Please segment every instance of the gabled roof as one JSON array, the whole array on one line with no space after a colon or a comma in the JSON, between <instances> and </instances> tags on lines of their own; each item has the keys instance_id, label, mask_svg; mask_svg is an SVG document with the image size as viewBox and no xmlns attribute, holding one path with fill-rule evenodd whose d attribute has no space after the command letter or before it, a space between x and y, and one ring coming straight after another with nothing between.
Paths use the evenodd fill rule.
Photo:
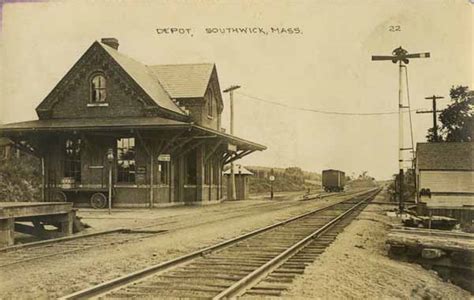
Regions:
<instances>
[{"instance_id":1,"label":"gabled roof","mask_svg":"<svg viewBox=\"0 0 474 300\"><path fill-rule=\"evenodd\" d=\"M130 76L159 106L177 113L184 114L184 112L171 99L169 95L162 86L159 80L150 68L145 65L126 56L109 46L100 42L97 42Z\"/></svg>"},{"instance_id":2,"label":"gabled roof","mask_svg":"<svg viewBox=\"0 0 474 300\"><path fill-rule=\"evenodd\" d=\"M213 71L215 66L211 63L203 63L199 64L177 64L157 65L149 66L159 80L160 82L172 98L197 98L204 97Z\"/></svg>"},{"instance_id":3,"label":"gabled roof","mask_svg":"<svg viewBox=\"0 0 474 300\"><path fill-rule=\"evenodd\" d=\"M160 107L183 116L187 115L185 112L173 99L186 98L203 98L207 90L211 78L215 72L215 65L211 63L187 64L174 64L156 65L148 66L129 57L106 44L96 41L92 45L83 57L88 53L98 47L110 56L149 97L154 102ZM50 97L54 90L58 88L62 82L67 83L66 77L72 73L74 68L79 62L76 64L53 90L37 108L37 110L49 110L48 106L52 104L54 100Z\"/></svg>"},{"instance_id":4,"label":"gabled roof","mask_svg":"<svg viewBox=\"0 0 474 300\"><path fill-rule=\"evenodd\" d=\"M418 143L416 152L417 154L417 168L421 170L474 170L474 142L441 142L439 143Z\"/></svg>"}]
</instances>

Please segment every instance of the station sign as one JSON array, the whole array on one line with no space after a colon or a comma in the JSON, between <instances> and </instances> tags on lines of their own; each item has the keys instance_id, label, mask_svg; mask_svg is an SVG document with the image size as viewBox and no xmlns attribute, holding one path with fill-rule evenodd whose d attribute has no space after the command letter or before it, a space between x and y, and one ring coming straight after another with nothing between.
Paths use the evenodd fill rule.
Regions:
<instances>
[{"instance_id":1,"label":"station sign","mask_svg":"<svg viewBox=\"0 0 474 300\"><path fill-rule=\"evenodd\" d=\"M229 142L228 147L228 151L233 152L237 152L237 146L233 144L230 144Z\"/></svg>"},{"instance_id":2,"label":"station sign","mask_svg":"<svg viewBox=\"0 0 474 300\"><path fill-rule=\"evenodd\" d=\"M167 162L171 161L171 155L169 154L160 154L158 157L158 161L162 161Z\"/></svg>"}]
</instances>

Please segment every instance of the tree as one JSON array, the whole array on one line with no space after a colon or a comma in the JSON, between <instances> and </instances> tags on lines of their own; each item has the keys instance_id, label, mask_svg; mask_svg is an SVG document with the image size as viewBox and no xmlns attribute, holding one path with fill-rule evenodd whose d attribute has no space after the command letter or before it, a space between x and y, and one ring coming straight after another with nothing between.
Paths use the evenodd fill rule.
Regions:
<instances>
[{"instance_id":1,"label":"tree","mask_svg":"<svg viewBox=\"0 0 474 300\"><path fill-rule=\"evenodd\" d=\"M415 187L415 178L416 178L414 169L408 169L405 174L404 178L403 187L403 197L404 201L414 201L416 192ZM399 173L393 175L393 180L388 187L388 191L391 196L392 201L397 200L397 196L399 189L398 183L399 177Z\"/></svg>"},{"instance_id":2,"label":"tree","mask_svg":"<svg viewBox=\"0 0 474 300\"><path fill-rule=\"evenodd\" d=\"M440 133L439 141L454 142L468 142L473 141L474 119L474 114L473 110L474 104L474 91L470 91L467 86L459 86L455 87L453 86L450 91L450 95L452 102L440 113L439 118L442 124ZM428 131L427 138L429 142L435 142L434 137L433 130L431 127Z\"/></svg>"}]
</instances>

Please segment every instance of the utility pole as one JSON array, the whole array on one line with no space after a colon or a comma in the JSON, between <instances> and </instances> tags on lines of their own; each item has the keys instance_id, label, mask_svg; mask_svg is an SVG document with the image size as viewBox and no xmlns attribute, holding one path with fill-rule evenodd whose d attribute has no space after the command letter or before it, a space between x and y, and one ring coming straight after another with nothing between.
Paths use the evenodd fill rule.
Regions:
<instances>
[{"instance_id":1,"label":"utility pole","mask_svg":"<svg viewBox=\"0 0 474 300\"><path fill-rule=\"evenodd\" d=\"M234 85L222 91L225 93L229 93L230 95L230 134L233 135L234 133L234 114L233 95L233 91L241 87L237 85ZM230 176L231 184L231 200L236 200L235 174L234 165L234 164L235 163L231 162L231 172Z\"/></svg>"},{"instance_id":2,"label":"utility pole","mask_svg":"<svg viewBox=\"0 0 474 300\"><path fill-rule=\"evenodd\" d=\"M432 100L432 110L430 111L418 111L416 112L420 114L425 113L432 113L433 115L433 129L434 141L437 142L439 141L438 133L437 118L437 112L443 112L437 110L436 101L439 99L444 99L444 97L440 96L432 95L434 96L426 97L425 98L425 99L430 100Z\"/></svg>"},{"instance_id":3,"label":"utility pole","mask_svg":"<svg viewBox=\"0 0 474 300\"><path fill-rule=\"evenodd\" d=\"M404 208L403 199L403 186L404 178L403 155L403 151L409 149L403 147L403 113L402 109L406 107L403 106L402 83L402 69L409 63L409 59L414 58L427 58L431 56L429 52L424 53L420 53L410 54L404 49L400 46L392 51L392 55L386 56L372 56L372 61L391 61L394 63L398 63L399 67L399 89L398 93L399 97L399 151L399 187L398 191L399 209L400 213L402 213Z\"/></svg>"}]
</instances>

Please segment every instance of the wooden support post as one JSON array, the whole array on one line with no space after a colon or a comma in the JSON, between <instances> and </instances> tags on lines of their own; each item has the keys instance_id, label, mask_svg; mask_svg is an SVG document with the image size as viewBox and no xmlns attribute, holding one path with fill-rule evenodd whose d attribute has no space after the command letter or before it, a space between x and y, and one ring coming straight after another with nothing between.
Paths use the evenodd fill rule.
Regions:
<instances>
[{"instance_id":1,"label":"wooden support post","mask_svg":"<svg viewBox=\"0 0 474 300\"><path fill-rule=\"evenodd\" d=\"M154 195L153 191L154 177L154 157L153 152L150 156L150 208L153 208L154 204Z\"/></svg>"},{"instance_id":2,"label":"wooden support post","mask_svg":"<svg viewBox=\"0 0 474 300\"><path fill-rule=\"evenodd\" d=\"M228 158L232 156L232 154L230 153L225 153L221 159L221 161L224 167L225 163L226 164L225 162Z\"/></svg>"},{"instance_id":3,"label":"wooden support post","mask_svg":"<svg viewBox=\"0 0 474 300\"><path fill-rule=\"evenodd\" d=\"M177 138L183 135L187 132L191 130L189 129L187 129L176 135L170 140L169 140L167 144L163 146L162 150L161 148L162 153L166 153Z\"/></svg>"},{"instance_id":4,"label":"wooden support post","mask_svg":"<svg viewBox=\"0 0 474 300\"><path fill-rule=\"evenodd\" d=\"M243 158L245 156L254 152L256 150L245 150L247 151L242 151L238 154L233 156L233 157L228 158L224 163L225 164L231 163L236 160L239 159Z\"/></svg>"},{"instance_id":5,"label":"wooden support post","mask_svg":"<svg viewBox=\"0 0 474 300\"><path fill-rule=\"evenodd\" d=\"M173 202L173 193L175 186L175 177L174 179L175 173L175 169L174 164L176 163L172 158L171 160L167 165L169 177L168 180L169 180L168 197L169 197L168 201L169 203Z\"/></svg>"},{"instance_id":6,"label":"wooden support post","mask_svg":"<svg viewBox=\"0 0 474 300\"><path fill-rule=\"evenodd\" d=\"M60 228L58 228L58 229L63 236L68 236L72 234L73 232L73 224L75 216L75 212L73 211L72 211L62 216L62 220L60 222Z\"/></svg>"},{"instance_id":7,"label":"wooden support post","mask_svg":"<svg viewBox=\"0 0 474 300\"><path fill-rule=\"evenodd\" d=\"M75 211L69 211L71 212L59 215L54 215L37 217L33 217L30 221L32 222L33 226L23 224L19 223L14 224L14 230L18 232L35 236L44 239L57 238L71 235L73 233L75 216ZM42 222L46 222L46 224L53 224L58 230L47 230Z\"/></svg>"},{"instance_id":8,"label":"wooden support post","mask_svg":"<svg viewBox=\"0 0 474 300\"><path fill-rule=\"evenodd\" d=\"M45 163L44 156L42 156L41 159L41 169L42 175L41 192L41 198L44 203L45 199Z\"/></svg>"},{"instance_id":9,"label":"wooden support post","mask_svg":"<svg viewBox=\"0 0 474 300\"><path fill-rule=\"evenodd\" d=\"M8 218L6 219L0 219L0 248L3 247L10 246L14 244L14 218Z\"/></svg>"},{"instance_id":10,"label":"wooden support post","mask_svg":"<svg viewBox=\"0 0 474 300\"><path fill-rule=\"evenodd\" d=\"M113 190L112 183L113 185L112 174L112 169L113 165L112 162L109 162L108 183L108 213L111 214L112 204L112 194Z\"/></svg>"},{"instance_id":11,"label":"wooden support post","mask_svg":"<svg viewBox=\"0 0 474 300\"><path fill-rule=\"evenodd\" d=\"M177 156L183 156L190 152L191 151L205 143L207 141L202 140L189 147L185 150L177 154Z\"/></svg>"},{"instance_id":12,"label":"wooden support post","mask_svg":"<svg viewBox=\"0 0 474 300\"><path fill-rule=\"evenodd\" d=\"M219 147L219 146L223 144L223 140L222 140L217 143L216 144L207 154L205 157L204 161L207 162L209 159L215 152Z\"/></svg>"},{"instance_id":13,"label":"wooden support post","mask_svg":"<svg viewBox=\"0 0 474 300\"><path fill-rule=\"evenodd\" d=\"M190 137L186 139L177 145L176 145L168 151L171 153L174 152L179 149L184 147L184 146L190 142L194 139L194 137Z\"/></svg>"}]
</instances>

